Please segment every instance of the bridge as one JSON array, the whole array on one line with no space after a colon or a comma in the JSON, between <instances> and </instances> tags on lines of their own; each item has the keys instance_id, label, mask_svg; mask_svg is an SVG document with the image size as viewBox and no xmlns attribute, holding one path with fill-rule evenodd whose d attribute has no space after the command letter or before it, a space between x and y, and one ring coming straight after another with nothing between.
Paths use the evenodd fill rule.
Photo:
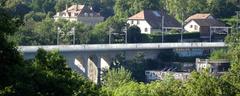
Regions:
<instances>
[{"instance_id":1,"label":"bridge","mask_svg":"<svg viewBox=\"0 0 240 96\"><path fill-rule=\"evenodd\" d=\"M48 51L55 50L59 50L60 53L65 57L67 62L72 69L80 73L81 73L96 83L100 81L101 74L101 70L105 68L106 69L108 69L113 60L117 54L124 53L127 59L133 58L138 52L144 53L145 58L154 58L159 54L159 50L164 49L175 49L182 48L180 49L187 48L193 49L196 48L223 48L228 46L225 43L221 42L193 42L189 43L149 43L127 44L94 44L72 45L57 45L35 46L19 46L19 50L23 52L24 56L25 59L29 59L34 58L38 49L42 48Z\"/></svg>"}]
</instances>

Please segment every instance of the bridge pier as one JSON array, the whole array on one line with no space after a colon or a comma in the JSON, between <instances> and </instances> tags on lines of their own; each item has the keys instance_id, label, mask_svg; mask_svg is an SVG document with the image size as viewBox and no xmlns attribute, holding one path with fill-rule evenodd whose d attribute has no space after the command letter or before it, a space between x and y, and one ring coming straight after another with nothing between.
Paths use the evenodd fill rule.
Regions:
<instances>
[{"instance_id":1,"label":"bridge pier","mask_svg":"<svg viewBox=\"0 0 240 96\"><path fill-rule=\"evenodd\" d=\"M88 56L80 56L75 58L74 65L77 66L79 70L81 70L80 72L82 72L82 73L85 77L88 77L87 73L88 74ZM79 71L78 72L79 72Z\"/></svg>"}]
</instances>

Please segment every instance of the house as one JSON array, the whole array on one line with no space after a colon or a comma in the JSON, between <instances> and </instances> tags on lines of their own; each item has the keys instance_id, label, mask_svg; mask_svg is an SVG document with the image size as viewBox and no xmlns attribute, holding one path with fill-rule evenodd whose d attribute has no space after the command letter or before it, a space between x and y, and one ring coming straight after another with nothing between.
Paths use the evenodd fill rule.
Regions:
<instances>
[{"instance_id":1,"label":"house","mask_svg":"<svg viewBox=\"0 0 240 96\"><path fill-rule=\"evenodd\" d=\"M224 33L228 33L228 27L223 23L214 18L211 14L199 13L194 15L193 15L186 19L185 21L186 25L184 27L185 30L189 32L200 32L200 38L207 39L207 38L211 38L211 36L215 33L219 33L217 34Z\"/></svg>"},{"instance_id":2,"label":"house","mask_svg":"<svg viewBox=\"0 0 240 96\"><path fill-rule=\"evenodd\" d=\"M214 19L214 18L211 14L207 13L199 13L195 14L189 17L184 21L186 22L190 22L191 20L198 19Z\"/></svg>"},{"instance_id":3,"label":"house","mask_svg":"<svg viewBox=\"0 0 240 96\"><path fill-rule=\"evenodd\" d=\"M74 5L70 6L72 7L68 7L66 4L66 8L65 10L61 12L57 12L55 16L54 17L55 21L57 21L59 19L65 19L71 21L79 21L86 24L93 25L94 25L104 20L104 17L101 16L100 13L94 12L91 7L83 5L79 5L78 4Z\"/></svg>"},{"instance_id":4,"label":"house","mask_svg":"<svg viewBox=\"0 0 240 96\"><path fill-rule=\"evenodd\" d=\"M171 27L171 28L176 27L181 28L181 24L174 18L170 16L165 12L167 11L161 10L144 10L140 12L128 18L128 19L127 23L131 26L135 25L139 27L141 29L141 33L144 34L150 34L156 32L161 32L165 27L165 29Z\"/></svg>"},{"instance_id":5,"label":"house","mask_svg":"<svg viewBox=\"0 0 240 96\"><path fill-rule=\"evenodd\" d=\"M196 58L196 70L199 72L203 70L209 68L210 70L208 71L215 73L227 71L230 66L230 61L225 59L213 60L206 59L202 59Z\"/></svg>"}]
</instances>

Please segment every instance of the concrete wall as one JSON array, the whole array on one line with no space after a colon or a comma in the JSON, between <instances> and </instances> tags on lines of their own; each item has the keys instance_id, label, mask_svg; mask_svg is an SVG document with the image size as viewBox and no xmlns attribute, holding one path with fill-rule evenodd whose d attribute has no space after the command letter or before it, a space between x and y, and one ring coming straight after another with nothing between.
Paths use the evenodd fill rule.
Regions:
<instances>
[{"instance_id":1,"label":"concrete wall","mask_svg":"<svg viewBox=\"0 0 240 96\"><path fill-rule=\"evenodd\" d=\"M91 25L95 25L103 21L104 19L104 17L94 17L88 16L90 17L78 17L78 21L82 22L83 23Z\"/></svg>"},{"instance_id":2,"label":"concrete wall","mask_svg":"<svg viewBox=\"0 0 240 96\"><path fill-rule=\"evenodd\" d=\"M68 16L61 17L57 16L59 17L54 17L55 22L56 21L60 19L64 19L72 22L74 21L78 21L77 17L66 17Z\"/></svg>"},{"instance_id":3,"label":"concrete wall","mask_svg":"<svg viewBox=\"0 0 240 96\"><path fill-rule=\"evenodd\" d=\"M84 17L80 16L82 17L58 17L60 16L54 18L56 22L58 19L64 19L72 22L75 21L79 21L85 24L91 25L95 25L103 21L104 21L104 17L96 17L92 16Z\"/></svg>"}]
</instances>

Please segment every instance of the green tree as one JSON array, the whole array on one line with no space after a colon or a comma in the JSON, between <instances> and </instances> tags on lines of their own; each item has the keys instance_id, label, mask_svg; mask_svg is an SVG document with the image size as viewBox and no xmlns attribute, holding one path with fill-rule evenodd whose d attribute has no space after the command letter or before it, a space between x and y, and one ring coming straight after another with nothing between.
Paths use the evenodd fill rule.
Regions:
<instances>
[{"instance_id":1,"label":"green tree","mask_svg":"<svg viewBox=\"0 0 240 96\"><path fill-rule=\"evenodd\" d=\"M8 41L8 36L10 36L14 34L20 24L19 20L18 19L14 17L9 15L8 10L3 8L4 4L3 4L5 0L1 0L0 5L0 19L1 17L0 24L0 47L1 45L0 50L0 76L5 79L0 79L0 89L4 89L12 85L15 81L14 76L16 71L15 67L21 66L22 63L23 65L23 61L21 56L16 47L15 43L13 42Z\"/></svg>"},{"instance_id":2,"label":"green tree","mask_svg":"<svg viewBox=\"0 0 240 96\"><path fill-rule=\"evenodd\" d=\"M116 0L115 3L114 9L115 17L119 19L126 18L127 18L128 14L127 9L128 8L127 1L125 0Z\"/></svg>"},{"instance_id":3,"label":"green tree","mask_svg":"<svg viewBox=\"0 0 240 96\"><path fill-rule=\"evenodd\" d=\"M231 84L236 89L232 90L232 91L236 92L239 96L240 92L240 81L239 77L240 79L239 73L240 67L239 65L240 61L239 57L240 59L240 42L239 44L240 40L240 34L236 32L234 32L226 38L226 42L228 45L228 50L229 58L231 62L231 67L228 73L224 75L224 80Z\"/></svg>"},{"instance_id":4,"label":"green tree","mask_svg":"<svg viewBox=\"0 0 240 96\"><path fill-rule=\"evenodd\" d=\"M57 1L54 7L55 11L58 12L65 10L66 8L67 1L65 0L57 0Z\"/></svg>"},{"instance_id":5,"label":"green tree","mask_svg":"<svg viewBox=\"0 0 240 96\"><path fill-rule=\"evenodd\" d=\"M165 79L161 81L157 81L146 84L142 83L133 82L126 83L116 89L115 90L113 95L116 96L127 96L125 95L132 96L183 96L182 91L183 93L182 89L183 89L180 81L174 80L173 77L169 76L170 77L166 77Z\"/></svg>"},{"instance_id":6,"label":"green tree","mask_svg":"<svg viewBox=\"0 0 240 96\"><path fill-rule=\"evenodd\" d=\"M93 30L93 27L82 23L76 22L75 25L76 30L75 30L76 44L87 44L88 43L90 38L89 35L91 30Z\"/></svg>"},{"instance_id":7,"label":"green tree","mask_svg":"<svg viewBox=\"0 0 240 96\"><path fill-rule=\"evenodd\" d=\"M214 60L223 59L228 59L228 55L226 50L222 49L218 49L220 50L216 50L211 53L210 59Z\"/></svg>"},{"instance_id":8,"label":"green tree","mask_svg":"<svg viewBox=\"0 0 240 96\"><path fill-rule=\"evenodd\" d=\"M127 70L122 67L121 68L113 69L109 70L103 77L102 90L102 92L108 96L112 96L115 89L123 85L124 84L128 83L128 82L132 81L131 76L131 72Z\"/></svg>"},{"instance_id":9,"label":"green tree","mask_svg":"<svg viewBox=\"0 0 240 96\"><path fill-rule=\"evenodd\" d=\"M22 71L18 73L17 78L17 84L13 87L15 88L15 92L10 95L19 96L23 95L28 96L80 96L94 96L99 93L99 92L95 84L87 80L80 75L74 72L67 66L66 61L63 56L60 55L58 51L54 51L48 52L42 49L39 49L34 60L31 63L31 61L23 67L18 70L22 69L20 70Z\"/></svg>"},{"instance_id":10,"label":"green tree","mask_svg":"<svg viewBox=\"0 0 240 96\"><path fill-rule=\"evenodd\" d=\"M55 25L54 25L57 30L59 31L58 34L59 36L58 40L59 38L59 43L62 44L73 44L74 29L73 31L74 27L76 31L75 25L76 27L76 22L71 22L67 20L63 19L59 19L56 23L55 21Z\"/></svg>"},{"instance_id":11,"label":"green tree","mask_svg":"<svg viewBox=\"0 0 240 96\"><path fill-rule=\"evenodd\" d=\"M144 54L142 53L137 53L135 57L131 60L128 60L127 63L121 65L123 66L123 67L131 71L132 73L133 79L138 81L140 82L144 82L145 80L145 72L147 68L147 64L145 58L144 59Z\"/></svg>"},{"instance_id":12,"label":"green tree","mask_svg":"<svg viewBox=\"0 0 240 96\"><path fill-rule=\"evenodd\" d=\"M38 40L37 42L41 45L51 45L56 44L57 35L57 31L55 26L54 25L54 20L50 18L47 18L45 19L41 22L36 23L36 26L33 31L37 34Z\"/></svg>"},{"instance_id":13,"label":"green tree","mask_svg":"<svg viewBox=\"0 0 240 96\"><path fill-rule=\"evenodd\" d=\"M106 18L107 18L114 15L114 12L113 7L115 3L115 0L100 0L100 11L101 15L105 17Z\"/></svg>"},{"instance_id":14,"label":"green tree","mask_svg":"<svg viewBox=\"0 0 240 96\"><path fill-rule=\"evenodd\" d=\"M108 41L108 37L109 31L108 22L104 21L106 22L102 22L98 24L90 31L89 35L89 39L88 43L92 44L96 44L99 43L97 44L107 43Z\"/></svg>"},{"instance_id":15,"label":"green tree","mask_svg":"<svg viewBox=\"0 0 240 96\"><path fill-rule=\"evenodd\" d=\"M37 12L41 12L48 13L46 12L50 11L54 12L54 10L53 10L56 3L56 0L31 0L31 3L29 5L33 10L33 11Z\"/></svg>"},{"instance_id":16,"label":"green tree","mask_svg":"<svg viewBox=\"0 0 240 96\"><path fill-rule=\"evenodd\" d=\"M193 72L190 77L184 85L185 89L186 90L184 92L185 96L216 96L220 96L235 95L232 92L232 91L228 85L223 86L224 82L222 82L220 78L218 78L207 72L207 70L201 73Z\"/></svg>"}]
</instances>

